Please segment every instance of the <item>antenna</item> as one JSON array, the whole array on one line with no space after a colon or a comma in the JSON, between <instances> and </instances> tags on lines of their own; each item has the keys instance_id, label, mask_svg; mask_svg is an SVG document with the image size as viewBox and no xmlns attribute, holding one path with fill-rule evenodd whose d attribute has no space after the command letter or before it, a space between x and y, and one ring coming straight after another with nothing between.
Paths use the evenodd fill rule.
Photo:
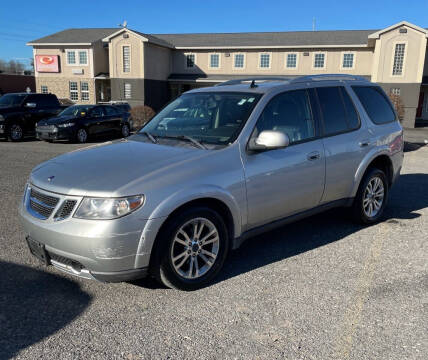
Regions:
<instances>
[{"instance_id":1,"label":"antenna","mask_svg":"<svg viewBox=\"0 0 428 360\"><path fill-rule=\"evenodd\" d=\"M316 24L316 20L314 16L313 18L312 25L312 31L315 31Z\"/></svg>"},{"instance_id":2,"label":"antenna","mask_svg":"<svg viewBox=\"0 0 428 360\"><path fill-rule=\"evenodd\" d=\"M127 20L124 20L122 24L118 24L118 26L123 28L127 28Z\"/></svg>"}]
</instances>

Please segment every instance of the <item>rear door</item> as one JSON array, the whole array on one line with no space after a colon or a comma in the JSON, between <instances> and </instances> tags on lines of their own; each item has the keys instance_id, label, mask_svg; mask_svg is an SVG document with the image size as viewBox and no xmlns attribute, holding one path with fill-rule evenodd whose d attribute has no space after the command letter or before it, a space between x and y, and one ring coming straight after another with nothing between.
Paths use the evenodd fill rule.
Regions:
<instances>
[{"instance_id":1,"label":"rear door","mask_svg":"<svg viewBox=\"0 0 428 360\"><path fill-rule=\"evenodd\" d=\"M322 116L322 123L323 139L326 156L326 180L324 193L322 203L348 198L352 189L355 175L359 165L372 146L369 140L369 134L365 126L363 126L357 111L355 104L345 86L326 86L316 88L317 93Z\"/></svg>"},{"instance_id":2,"label":"rear door","mask_svg":"<svg viewBox=\"0 0 428 360\"><path fill-rule=\"evenodd\" d=\"M101 106L96 106L89 110L89 116L87 116L84 120L86 124L85 125L88 129L89 133L92 135L96 135L104 133L106 131L104 127L104 114L103 107Z\"/></svg>"},{"instance_id":3,"label":"rear door","mask_svg":"<svg viewBox=\"0 0 428 360\"><path fill-rule=\"evenodd\" d=\"M104 128L106 132L113 132L120 131L121 129L122 115L115 107L111 106L104 106L105 118L104 116L103 123L103 128Z\"/></svg>"},{"instance_id":4,"label":"rear door","mask_svg":"<svg viewBox=\"0 0 428 360\"><path fill-rule=\"evenodd\" d=\"M312 110L311 101L314 97L312 90L292 90L277 95L267 104L258 120L250 141L254 140L261 131L268 130L280 131L286 133L290 140L290 144L287 148L254 153L243 153L243 159L246 177L248 209L248 221L251 228L315 207L320 203L324 188L325 164L323 141L319 136L316 115Z\"/></svg>"}]
</instances>

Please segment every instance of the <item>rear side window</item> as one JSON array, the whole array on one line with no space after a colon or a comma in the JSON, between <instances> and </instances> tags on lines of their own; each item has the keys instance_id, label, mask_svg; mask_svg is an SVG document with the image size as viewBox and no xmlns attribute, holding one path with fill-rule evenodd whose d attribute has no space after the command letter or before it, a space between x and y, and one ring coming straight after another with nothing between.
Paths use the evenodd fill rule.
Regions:
<instances>
[{"instance_id":1,"label":"rear side window","mask_svg":"<svg viewBox=\"0 0 428 360\"><path fill-rule=\"evenodd\" d=\"M41 95L40 97L39 95L39 100L40 106L51 107L55 107L59 106L59 103L56 97L52 95Z\"/></svg>"},{"instance_id":2,"label":"rear side window","mask_svg":"<svg viewBox=\"0 0 428 360\"><path fill-rule=\"evenodd\" d=\"M107 116L113 116L118 114L117 110L114 108L110 106L106 106L105 108L104 106L104 111Z\"/></svg>"},{"instance_id":3,"label":"rear side window","mask_svg":"<svg viewBox=\"0 0 428 360\"><path fill-rule=\"evenodd\" d=\"M386 98L382 90L377 87L367 86L353 86L352 88L354 92L355 92L366 111L371 120L376 124L383 124L395 121L395 114L389 102Z\"/></svg>"},{"instance_id":4,"label":"rear side window","mask_svg":"<svg viewBox=\"0 0 428 360\"><path fill-rule=\"evenodd\" d=\"M330 135L338 133L348 131L348 126L346 118L346 113L339 87L323 87L321 88L317 88L318 97L320 104L324 122L324 129L325 135Z\"/></svg>"},{"instance_id":5,"label":"rear side window","mask_svg":"<svg viewBox=\"0 0 428 360\"><path fill-rule=\"evenodd\" d=\"M344 87L323 87L321 88L317 88L317 92L323 116L324 124L324 131L325 135L331 135L354 130L360 127L360 123L359 116L351 99Z\"/></svg>"}]
</instances>

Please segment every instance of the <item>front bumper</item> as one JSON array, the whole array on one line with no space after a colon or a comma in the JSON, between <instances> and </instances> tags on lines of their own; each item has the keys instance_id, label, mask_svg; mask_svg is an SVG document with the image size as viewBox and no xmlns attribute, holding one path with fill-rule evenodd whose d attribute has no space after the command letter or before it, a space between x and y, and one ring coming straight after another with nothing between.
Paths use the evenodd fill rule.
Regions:
<instances>
[{"instance_id":1,"label":"front bumper","mask_svg":"<svg viewBox=\"0 0 428 360\"><path fill-rule=\"evenodd\" d=\"M74 139L75 135L76 132L74 127L69 127L71 128L57 128L56 131L48 130L43 130L39 128L36 128L36 137L41 140L49 140L53 141L58 140L70 140Z\"/></svg>"},{"instance_id":2,"label":"front bumper","mask_svg":"<svg viewBox=\"0 0 428 360\"><path fill-rule=\"evenodd\" d=\"M50 217L44 220L34 216L29 208L28 189L27 194L21 202L19 209L22 224L27 235L37 242L41 244L46 251L49 259L46 263L70 274L89 279L111 282L124 281L144 277L147 273L150 260L151 246L164 219L155 219L149 220L143 219L139 216L137 211L121 218L113 220L102 220L96 221L73 218L74 213L78 207L82 198L64 195L56 194L60 199ZM61 205L62 202L71 198L78 201L69 218L56 220L53 215ZM52 195L44 190L36 188L40 192Z\"/></svg>"}]
</instances>

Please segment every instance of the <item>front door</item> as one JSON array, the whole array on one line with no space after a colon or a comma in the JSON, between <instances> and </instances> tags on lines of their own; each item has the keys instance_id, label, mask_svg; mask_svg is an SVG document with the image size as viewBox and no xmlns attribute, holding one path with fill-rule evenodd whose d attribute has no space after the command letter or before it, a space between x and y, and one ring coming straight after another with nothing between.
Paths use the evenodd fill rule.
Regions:
<instances>
[{"instance_id":1,"label":"front door","mask_svg":"<svg viewBox=\"0 0 428 360\"><path fill-rule=\"evenodd\" d=\"M280 131L287 134L290 140L290 144L287 148L255 153L246 153L244 157L248 205L248 223L251 228L315 207L319 204L324 190L325 164L325 159L323 143L321 139L317 139L317 127L311 110L310 93L306 90L294 90L278 94L267 104L258 121L252 135L253 140L261 131L268 130Z\"/></svg>"}]
</instances>

